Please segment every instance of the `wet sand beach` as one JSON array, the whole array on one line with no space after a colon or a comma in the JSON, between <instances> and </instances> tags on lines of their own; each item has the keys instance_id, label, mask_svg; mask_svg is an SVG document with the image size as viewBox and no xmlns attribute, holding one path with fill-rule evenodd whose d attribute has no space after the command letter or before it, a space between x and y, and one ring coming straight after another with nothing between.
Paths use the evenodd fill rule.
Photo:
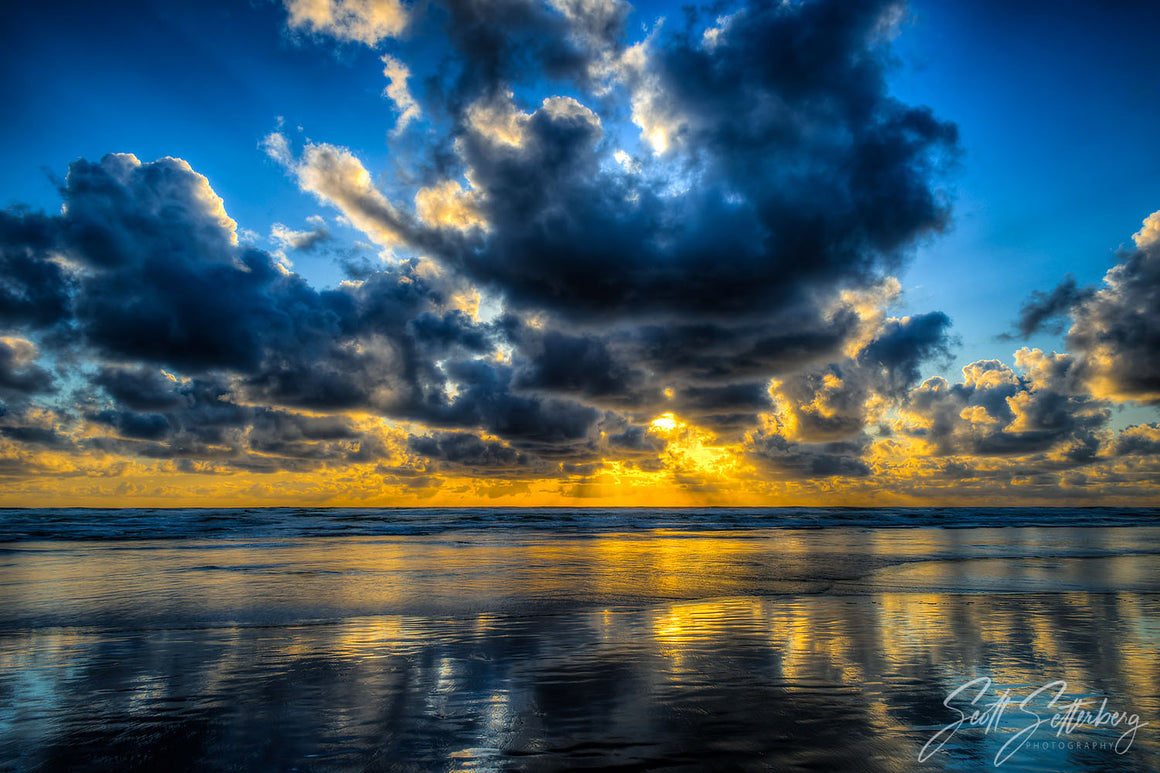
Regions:
<instances>
[{"instance_id":1,"label":"wet sand beach","mask_svg":"<svg viewBox=\"0 0 1160 773\"><path fill-rule=\"evenodd\" d=\"M0 557L0 704L0 768L7 770L748 770L900 770L1145 771L1160 769L1160 527L901 528L615 529L605 529L483 528L372 536L253 535L254 538L26 539L4 543ZM1072 708L1069 728L1051 724L1079 698L1090 719Z\"/></svg>"}]
</instances>

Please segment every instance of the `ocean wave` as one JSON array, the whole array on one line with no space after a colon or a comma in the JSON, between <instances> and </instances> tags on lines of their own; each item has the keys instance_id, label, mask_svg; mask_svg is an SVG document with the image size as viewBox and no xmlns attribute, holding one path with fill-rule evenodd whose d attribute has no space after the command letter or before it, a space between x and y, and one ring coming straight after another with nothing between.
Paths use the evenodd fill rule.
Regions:
<instances>
[{"instance_id":1,"label":"ocean wave","mask_svg":"<svg viewBox=\"0 0 1160 773\"><path fill-rule=\"evenodd\" d=\"M938 508L412 508L250 508L0 509L0 542L183 539L261 539L428 535L460 531L471 532L505 530L562 532L575 536L644 530L680 533L735 532L762 529L890 528L1121 527L1160 525L1160 508Z\"/></svg>"}]
</instances>

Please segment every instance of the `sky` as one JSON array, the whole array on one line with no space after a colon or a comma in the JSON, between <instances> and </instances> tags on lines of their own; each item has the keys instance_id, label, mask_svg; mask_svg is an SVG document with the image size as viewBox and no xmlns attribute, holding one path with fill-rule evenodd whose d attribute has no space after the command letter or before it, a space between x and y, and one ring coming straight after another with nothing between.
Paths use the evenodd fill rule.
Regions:
<instances>
[{"instance_id":1,"label":"sky","mask_svg":"<svg viewBox=\"0 0 1160 773\"><path fill-rule=\"evenodd\" d=\"M134 0L112 4L7 4L0 12L0 348L0 506L485 505L1157 505L1160 474L1160 142L1160 86L1152 42L1160 13L1155 3L949 3L866 0L686 4L613 0L224 0L187 4Z\"/></svg>"}]
</instances>

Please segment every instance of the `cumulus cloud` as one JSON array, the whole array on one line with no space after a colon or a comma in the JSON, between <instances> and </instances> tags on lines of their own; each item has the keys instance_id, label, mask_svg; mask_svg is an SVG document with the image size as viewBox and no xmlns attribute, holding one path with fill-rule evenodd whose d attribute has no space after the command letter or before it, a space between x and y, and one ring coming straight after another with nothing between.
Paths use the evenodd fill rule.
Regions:
<instances>
[{"instance_id":1,"label":"cumulus cloud","mask_svg":"<svg viewBox=\"0 0 1160 773\"><path fill-rule=\"evenodd\" d=\"M574 34L583 42L599 49L617 38L621 31L630 9L629 4L620 0L549 0L549 5L564 15L570 24Z\"/></svg>"},{"instance_id":2,"label":"cumulus cloud","mask_svg":"<svg viewBox=\"0 0 1160 773\"><path fill-rule=\"evenodd\" d=\"M1143 222L1143 228L1133 235L1133 240L1138 249L1143 249L1150 248L1160 242L1160 210L1148 216Z\"/></svg>"},{"instance_id":3,"label":"cumulus cloud","mask_svg":"<svg viewBox=\"0 0 1160 773\"><path fill-rule=\"evenodd\" d=\"M768 401L757 386L770 376L840 356L866 331L855 296L878 286L884 269L896 265L917 239L946 225L947 207L934 185L940 165L958 149L954 127L890 98L885 87L886 60L881 29L898 11L891 3L833 4L749 8L718 30L711 52L687 34L652 35L645 45L611 56L624 8L610 3L561 3L550 20L525 3L504 3L493 13L513 23L502 31L472 3L449 4L444 20L461 50L484 73L448 103L461 117L453 148L468 186L450 178L419 188L413 209L387 199L352 152L332 145L311 145L295 160L283 136L271 136L268 152L294 171L301 186L336 208L381 246L422 253L499 297L515 315L537 314L549 328L580 324L581 335L535 336L518 327L515 388L569 394L592 404L636 409L642 415L658 408L665 384L678 383L671 406L702 418L720 430L739 431ZM509 56L538 62L544 52L521 37L522 26L604 40L605 75L636 94L644 79L681 118L685 159L679 167L617 163L597 110L574 97L550 96L532 109L520 108L506 82L516 78ZM918 340L878 343L876 367L900 383L910 383L919 360L938 352ZM589 365L585 371L551 353L552 346Z\"/></svg>"},{"instance_id":4,"label":"cumulus cloud","mask_svg":"<svg viewBox=\"0 0 1160 773\"><path fill-rule=\"evenodd\" d=\"M168 158L145 164L128 155L108 155L97 164L82 160L72 163L62 193L65 204L54 224L59 249L77 269L74 316L84 340L108 356L151 361L195 368L219 365L246 367L262 357L263 344L295 324L270 303L269 288L282 280L265 255L238 245L235 224L206 180L181 160Z\"/></svg>"},{"instance_id":5,"label":"cumulus cloud","mask_svg":"<svg viewBox=\"0 0 1160 773\"><path fill-rule=\"evenodd\" d=\"M35 363L39 356L39 351L35 344L25 338L7 337L0 337L0 408L7 411L7 406L16 403L22 403L31 395L47 392L53 389L55 379L50 372Z\"/></svg>"},{"instance_id":6,"label":"cumulus cloud","mask_svg":"<svg viewBox=\"0 0 1160 773\"><path fill-rule=\"evenodd\" d=\"M492 101L470 107L458 148L491 229L483 243L446 244L440 257L479 281L498 284L514 299L575 315L648 314L677 307L688 313L743 314L823 285L862 284L880 267L894 265L915 239L945 226L948 209L931 183L937 167L958 148L954 126L935 120L927 110L903 106L887 94L884 78L886 57L878 48L877 25L893 6L879 3L844 4L820 3L752 7L708 55L697 42L678 34L656 40L642 56L642 66L657 80L661 100L680 114L696 185L672 196L673 180L626 173L602 161L613 153L602 144L603 130L590 109L573 102L547 103L528 115Z\"/></svg>"},{"instance_id":7,"label":"cumulus cloud","mask_svg":"<svg viewBox=\"0 0 1160 773\"><path fill-rule=\"evenodd\" d=\"M430 5L431 12L424 15L422 35L447 40L457 55L440 75L447 80L441 88L452 112L457 112L470 102L505 91L509 84L534 77L591 87L598 63L617 55L630 9L629 4L612 0L438 0Z\"/></svg>"},{"instance_id":8,"label":"cumulus cloud","mask_svg":"<svg viewBox=\"0 0 1160 773\"><path fill-rule=\"evenodd\" d=\"M1118 456L1132 455L1147 456L1155 456L1160 455L1160 425L1154 424L1135 425L1127 428L1118 435L1113 445L1112 452Z\"/></svg>"},{"instance_id":9,"label":"cumulus cloud","mask_svg":"<svg viewBox=\"0 0 1160 773\"><path fill-rule=\"evenodd\" d=\"M456 306L467 287L428 262L405 260L333 290L319 291L276 263L274 256L238 243L235 224L206 180L176 158L143 163L130 156L111 155L99 162L74 161L62 189L65 204L59 216L22 215L33 227L14 221L9 253L29 264L31 276L60 277L38 270L37 261L57 267L45 244L69 266L68 282L58 282L61 322L73 326L81 356L104 363L93 377L88 421L108 434L94 439L94 448L115 449L155 458L239 458L237 449L272 454L274 439L253 445L258 421L269 423L285 409L325 411L360 410L436 426L479 428L529 445L583 443L599 415L596 410L564 399L511 393L512 366L486 360L503 337L500 329L479 322ZM36 364L37 346L25 338L7 337L0 348L3 397L51 390L52 374ZM343 156L332 158L330 177L308 148L303 175L321 186L343 184ZM308 247L319 235L276 229L274 235L288 246ZM374 199L365 177L358 195Z\"/></svg>"},{"instance_id":10,"label":"cumulus cloud","mask_svg":"<svg viewBox=\"0 0 1160 773\"><path fill-rule=\"evenodd\" d=\"M1099 434L1111 415L1106 404L1089 396L1082 388L1077 362L1073 356L1025 348L1016 353L1016 363L1025 373L1021 375L997 360L978 361L963 368L964 381L952 384L939 377L928 379L909 394L898 430L904 435L924 441L935 454L1022 456L1058 451L1076 464L1093 458L1100 444Z\"/></svg>"},{"instance_id":11,"label":"cumulus cloud","mask_svg":"<svg viewBox=\"0 0 1160 773\"><path fill-rule=\"evenodd\" d=\"M374 426L360 426L349 417L309 415L266 406L241 404L228 384L217 380L170 378L158 369L105 367L94 382L105 394L95 393L84 419L103 431L91 434L81 444L89 450L178 462L185 470L200 462L252 471L307 470L326 464L341 464L389 455L388 444Z\"/></svg>"},{"instance_id":12,"label":"cumulus cloud","mask_svg":"<svg viewBox=\"0 0 1160 773\"><path fill-rule=\"evenodd\" d=\"M415 211L420 223L428 227L467 230L475 226L487 226L476 205L476 196L471 192L465 191L457 181L447 180L438 184L420 189L415 196Z\"/></svg>"},{"instance_id":13,"label":"cumulus cloud","mask_svg":"<svg viewBox=\"0 0 1160 773\"><path fill-rule=\"evenodd\" d=\"M408 20L407 10L399 0L282 0L288 15L287 23L290 27L312 33L327 35L341 40L357 42L372 46L384 39L398 37L406 28Z\"/></svg>"},{"instance_id":14,"label":"cumulus cloud","mask_svg":"<svg viewBox=\"0 0 1160 773\"><path fill-rule=\"evenodd\" d=\"M313 250L319 245L332 239L332 235L323 221L314 223L315 227L308 231L295 231L280 223L273 224L271 228L271 239L282 248L306 252Z\"/></svg>"},{"instance_id":15,"label":"cumulus cloud","mask_svg":"<svg viewBox=\"0 0 1160 773\"><path fill-rule=\"evenodd\" d=\"M1135 235L1136 249L1123 255L1120 262L1106 273L1100 287L1072 310L1072 324L1067 336L1068 348L1082 357L1089 386L1097 396L1118 400L1132 400L1153 404L1160 403L1160 360L1155 356L1160 349L1160 242L1156 237L1160 213L1154 213L1145 221L1143 229Z\"/></svg>"},{"instance_id":16,"label":"cumulus cloud","mask_svg":"<svg viewBox=\"0 0 1160 773\"><path fill-rule=\"evenodd\" d=\"M405 242L403 235L407 219L374 184L370 174L354 154L348 149L324 143L307 145L298 159L293 157L286 136L274 132L265 139L264 144L267 154L294 174L301 189L314 195L322 202L336 207L356 227L385 249L396 247Z\"/></svg>"},{"instance_id":17,"label":"cumulus cloud","mask_svg":"<svg viewBox=\"0 0 1160 773\"><path fill-rule=\"evenodd\" d=\"M418 118L421 114L421 109L408 88L407 81L410 76L410 72L406 65L396 58L389 55L385 55L381 58L384 65L383 75L388 79L388 84L383 93L393 102L400 113L394 130L395 134L401 133L407 125Z\"/></svg>"},{"instance_id":18,"label":"cumulus cloud","mask_svg":"<svg viewBox=\"0 0 1160 773\"><path fill-rule=\"evenodd\" d=\"M1066 338L1069 350L1074 353L1087 388L1097 397L1118 401L1135 401L1148 404L1160 404L1160 366L1156 362L1155 352L1160 350L1160 241L1160 211L1145 218L1141 230L1132 236L1136 248L1121 251L1117 264L1107 271L1100 285L1080 287L1070 276L1050 292L1034 292L1022 308L1016 328L1025 336L1044 330L1057 333L1063 329L1065 318L1071 318Z\"/></svg>"},{"instance_id":19,"label":"cumulus cloud","mask_svg":"<svg viewBox=\"0 0 1160 773\"><path fill-rule=\"evenodd\" d=\"M500 469L525 467L529 461L528 456L501 442L483 439L474 434L462 432L444 432L431 435L415 436L408 439L408 447L415 453L442 466L482 469L493 475Z\"/></svg>"},{"instance_id":20,"label":"cumulus cloud","mask_svg":"<svg viewBox=\"0 0 1160 773\"><path fill-rule=\"evenodd\" d=\"M502 93L491 95L472 103L465 112L466 125L473 134L480 136L493 143L517 147L522 146L524 139L524 128L530 116L518 110L513 102L513 93L509 90Z\"/></svg>"},{"instance_id":21,"label":"cumulus cloud","mask_svg":"<svg viewBox=\"0 0 1160 773\"><path fill-rule=\"evenodd\" d=\"M909 391L919 380L919 365L933 357L948 354L950 321L944 314L937 312L911 318L878 319L874 335L849 356L823 366L806 368L783 379L774 379L769 389L773 409L762 415L762 426L747 436L745 445L750 454L782 471L795 472L805 477L858 476L870 474L864 458L871 440L868 429L882 422L889 408L905 404Z\"/></svg>"},{"instance_id":22,"label":"cumulus cloud","mask_svg":"<svg viewBox=\"0 0 1160 773\"><path fill-rule=\"evenodd\" d=\"M69 316L70 273L61 262L53 259L52 252L57 236L51 217L17 210L0 211L0 325L26 325L39 328L56 324Z\"/></svg>"}]
</instances>

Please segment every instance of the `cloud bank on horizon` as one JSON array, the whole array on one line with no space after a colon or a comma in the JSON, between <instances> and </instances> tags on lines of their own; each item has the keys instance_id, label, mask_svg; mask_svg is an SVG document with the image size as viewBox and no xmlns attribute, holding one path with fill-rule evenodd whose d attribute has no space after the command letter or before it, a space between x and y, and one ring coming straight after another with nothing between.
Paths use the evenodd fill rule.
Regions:
<instances>
[{"instance_id":1,"label":"cloud bank on horizon","mask_svg":"<svg viewBox=\"0 0 1160 773\"><path fill-rule=\"evenodd\" d=\"M697 504L1032 502L1155 503L1160 470L1160 424L1111 427L1117 405L1160 405L1160 212L1150 215L1098 285L1082 286L1073 279L1032 294L1011 320L1018 336L1066 330L1066 353L1021 347L1010 366L997 358L967 364L959 382L923 374L953 357L952 319L939 310L893 317L907 258L952 225L950 183L963 156L956 125L892 95L893 43L906 21L905 5L879 0L748 3L650 20L636 33L632 8L619 0L284 0L285 34L298 46L374 49L394 120L381 126L394 168L374 168L338 138L315 142L281 126L261 139L261 150L318 209L300 231L277 222L267 243L235 222L211 181L178 157L144 161L124 152L72 163L58 186L62 207L55 214L14 207L0 213L0 471L7 503L526 503ZM293 270L298 255L335 248L341 228L359 233L361 259L344 259L342 281L322 288Z\"/></svg>"}]
</instances>

